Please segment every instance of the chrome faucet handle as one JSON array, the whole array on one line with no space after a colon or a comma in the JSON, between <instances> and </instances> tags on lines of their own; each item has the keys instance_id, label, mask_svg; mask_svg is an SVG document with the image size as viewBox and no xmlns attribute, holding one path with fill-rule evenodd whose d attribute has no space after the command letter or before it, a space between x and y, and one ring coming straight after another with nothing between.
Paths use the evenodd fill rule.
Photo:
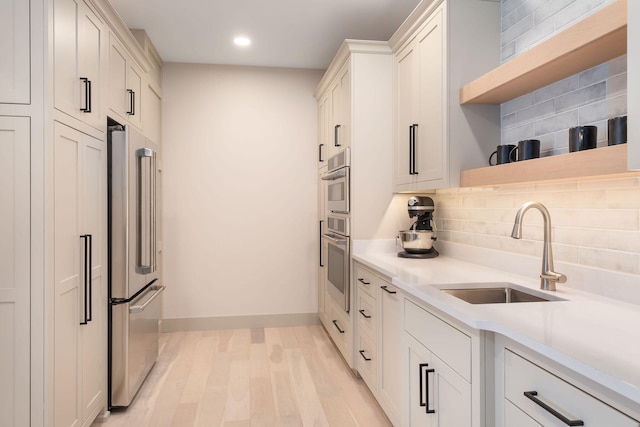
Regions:
<instances>
[{"instance_id":1,"label":"chrome faucet handle","mask_svg":"<svg viewBox=\"0 0 640 427\"><path fill-rule=\"evenodd\" d=\"M567 278L564 274L551 271L547 271L539 276L542 280L542 284L541 288L545 290L554 291L556 290L556 285L555 287L556 282L563 283L567 282Z\"/></svg>"}]
</instances>

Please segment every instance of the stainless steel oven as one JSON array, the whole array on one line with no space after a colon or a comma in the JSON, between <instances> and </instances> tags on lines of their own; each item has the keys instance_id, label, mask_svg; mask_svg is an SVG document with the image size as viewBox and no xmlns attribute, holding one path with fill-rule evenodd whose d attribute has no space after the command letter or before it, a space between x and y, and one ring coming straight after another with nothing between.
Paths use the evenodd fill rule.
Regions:
<instances>
[{"instance_id":1,"label":"stainless steel oven","mask_svg":"<svg viewBox=\"0 0 640 427\"><path fill-rule=\"evenodd\" d=\"M336 213L349 213L350 209L350 148L346 149L328 159L328 171L321 179L328 181L326 191L327 205L327 209Z\"/></svg>"},{"instance_id":2,"label":"stainless steel oven","mask_svg":"<svg viewBox=\"0 0 640 427\"><path fill-rule=\"evenodd\" d=\"M327 290L331 296L335 299L346 312L349 312L350 302L350 249L349 226L349 218L345 215L333 214L328 216L327 221L327 230L329 231L322 236L328 243L327 268Z\"/></svg>"}]
</instances>

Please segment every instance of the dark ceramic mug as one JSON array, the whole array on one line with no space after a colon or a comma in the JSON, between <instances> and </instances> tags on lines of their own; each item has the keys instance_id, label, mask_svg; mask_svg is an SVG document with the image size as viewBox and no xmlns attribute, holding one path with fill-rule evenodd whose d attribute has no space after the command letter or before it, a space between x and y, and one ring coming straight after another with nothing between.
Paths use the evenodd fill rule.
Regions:
<instances>
[{"instance_id":1,"label":"dark ceramic mug","mask_svg":"<svg viewBox=\"0 0 640 427\"><path fill-rule=\"evenodd\" d=\"M491 155L489 159L489 163L491 166L514 162L516 161L515 154L512 150L517 146L513 145L498 145L495 151ZM493 165L492 161L494 154L496 157L496 163Z\"/></svg>"},{"instance_id":2,"label":"dark ceramic mug","mask_svg":"<svg viewBox=\"0 0 640 427\"><path fill-rule=\"evenodd\" d=\"M608 120L608 146L614 145L623 144L627 142L627 116L618 116L620 117L615 117Z\"/></svg>"},{"instance_id":3,"label":"dark ceramic mug","mask_svg":"<svg viewBox=\"0 0 640 427\"><path fill-rule=\"evenodd\" d=\"M540 157L540 140L532 139L527 140L523 140L519 141L517 146L512 151L514 158L517 152L517 161L520 161L538 158Z\"/></svg>"},{"instance_id":4,"label":"dark ceramic mug","mask_svg":"<svg viewBox=\"0 0 640 427\"><path fill-rule=\"evenodd\" d=\"M597 148L597 126L577 126L569 129L569 152L574 152Z\"/></svg>"}]
</instances>

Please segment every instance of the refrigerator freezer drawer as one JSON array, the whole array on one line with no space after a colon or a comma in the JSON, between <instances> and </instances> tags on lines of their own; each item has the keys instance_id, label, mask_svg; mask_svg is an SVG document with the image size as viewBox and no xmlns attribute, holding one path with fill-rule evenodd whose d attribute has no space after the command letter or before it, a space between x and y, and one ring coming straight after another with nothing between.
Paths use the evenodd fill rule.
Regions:
<instances>
[{"instance_id":1,"label":"refrigerator freezer drawer","mask_svg":"<svg viewBox=\"0 0 640 427\"><path fill-rule=\"evenodd\" d=\"M112 331L111 388L111 407L118 407L129 406L139 388L151 369L158 356L159 326L159 321L161 317L161 294L164 290L165 286L151 286L137 298L129 303L112 306Z\"/></svg>"}]
</instances>

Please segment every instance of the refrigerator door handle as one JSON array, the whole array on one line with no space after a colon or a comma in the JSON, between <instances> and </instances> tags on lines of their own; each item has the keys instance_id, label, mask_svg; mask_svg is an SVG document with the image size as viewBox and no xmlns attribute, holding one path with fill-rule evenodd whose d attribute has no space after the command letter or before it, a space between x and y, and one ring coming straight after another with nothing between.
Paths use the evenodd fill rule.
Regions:
<instances>
[{"instance_id":1,"label":"refrigerator door handle","mask_svg":"<svg viewBox=\"0 0 640 427\"><path fill-rule=\"evenodd\" d=\"M147 148L141 148L136 151L137 163L137 237L137 254L136 271L143 274L148 274L156 271L156 160L156 154L154 150ZM143 160L149 159L148 167L143 167Z\"/></svg>"},{"instance_id":2,"label":"refrigerator door handle","mask_svg":"<svg viewBox=\"0 0 640 427\"><path fill-rule=\"evenodd\" d=\"M140 313L144 311L147 306L165 290L166 286L153 286L149 287L149 291L154 291L150 298L147 299L143 304L137 305L133 305L129 307L129 313L131 314Z\"/></svg>"}]
</instances>

